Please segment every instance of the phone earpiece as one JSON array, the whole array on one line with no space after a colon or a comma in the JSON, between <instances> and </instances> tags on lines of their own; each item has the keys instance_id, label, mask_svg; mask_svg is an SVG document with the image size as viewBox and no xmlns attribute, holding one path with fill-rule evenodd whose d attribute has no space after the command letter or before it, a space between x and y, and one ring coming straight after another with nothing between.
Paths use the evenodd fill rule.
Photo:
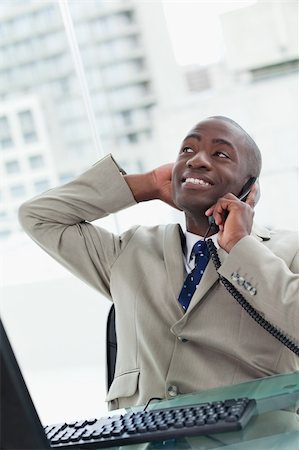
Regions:
<instances>
[{"instance_id":1,"label":"phone earpiece","mask_svg":"<svg viewBox=\"0 0 299 450\"><path fill-rule=\"evenodd\" d=\"M256 181L258 179L255 177L251 177L244 186L242 190L238 196L239 200L244 201L245 203L247 196L248 196L250 192L252 187Z\"/></svg>"}]
</instances>

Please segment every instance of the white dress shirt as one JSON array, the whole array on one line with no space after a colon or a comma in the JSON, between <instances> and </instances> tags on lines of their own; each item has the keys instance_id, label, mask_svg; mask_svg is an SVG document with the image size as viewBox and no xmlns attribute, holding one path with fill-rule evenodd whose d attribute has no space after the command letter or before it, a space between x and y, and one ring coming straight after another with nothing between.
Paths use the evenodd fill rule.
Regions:
<instances>
[{"instance_id":1,"label":"white dress shirt","mask_svg":"<svg viewBox=\"0 0 299 450\"><path fill-rule=\"evenodd\" d=\"M205 239L201 236L187 231L185 233L185 243L183 251L184 255L184 266L186 275L190 273L193 269L195 265L195 258L191 254L194 245L197 241ZM211 237L217 249L219 248L219 243L218 245L217 238L218 234L215 234L211 236Z\"/></svg>"}]
</instances>

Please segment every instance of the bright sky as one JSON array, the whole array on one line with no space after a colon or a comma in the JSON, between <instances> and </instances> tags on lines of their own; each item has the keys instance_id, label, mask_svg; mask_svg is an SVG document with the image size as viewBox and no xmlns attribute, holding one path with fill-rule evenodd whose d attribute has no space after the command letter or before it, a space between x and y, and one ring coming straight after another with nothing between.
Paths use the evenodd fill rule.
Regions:
<instances>
[{"instance_id":1,"label":"bright sky","mask_svg":"<svg viewBox=\"0 0 299 450\"><path fill-rule=\"evenodd\" d=\"M205 1L201 0L185 1L178 1L162 0L167 24L174 50L175 57L178 64L183 65L194 64L207 65L219 60L224 52L224 48L222 42L220 19L220 14L237 9L252 5L257 2L252 0L218 1Z\"/></svg>"}]
</instances>

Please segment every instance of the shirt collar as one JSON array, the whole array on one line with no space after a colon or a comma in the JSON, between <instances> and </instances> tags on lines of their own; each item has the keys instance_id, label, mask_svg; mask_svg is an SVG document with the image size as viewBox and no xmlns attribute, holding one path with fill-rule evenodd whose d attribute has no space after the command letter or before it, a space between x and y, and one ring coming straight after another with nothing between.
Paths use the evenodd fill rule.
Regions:
<instances>
[{"instance_id":1,"label":"shirt collar","mask_svg":"<svg viewBox=\"0 0 299 450\"><path fill-rule=\"evenodd\" d=\"M195 243L200 240L203 240L203 236L198 235L190 232L186 230L185 233L185 243L184 254L186 258L186 261L189 262L190 260L192 250ZM219 248L219 245L217 241L217 235L219 234L215 234L210 237L213 241L217 249Z\"/></svg>"}]
</instances>

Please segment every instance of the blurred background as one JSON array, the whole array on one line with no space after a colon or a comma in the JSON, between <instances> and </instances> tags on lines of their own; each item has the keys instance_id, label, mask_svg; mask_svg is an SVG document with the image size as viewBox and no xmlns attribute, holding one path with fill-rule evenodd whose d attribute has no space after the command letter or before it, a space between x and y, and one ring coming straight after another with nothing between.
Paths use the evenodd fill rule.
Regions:
<instances>
[{"instance_id":1,"label":"blurred background","mask_svg":"<svg viewBox=\"0 0 299 450\"><path fill-rule=\"evenodd\" d=\"M107 153L112 153L121 166L129 173L145 171L175 159L184 134L198 121L210 115L226 115L238 122L257 142L263 157L263 170L260 179L262 195L256 210L256 222L269 227L298 230L298 1L250 1L218 2L194 1L83 0L56 1L38 0L0 0L0 209L1 295L0 311L43 424L107 414L105 399L105 326L110 303L50 259L21 230L17 220L17 209L22 202L52 187L69 181ZM183 222L182 214L158 202L151 202L133 207L101 222L103 226L117 233L137 223L148 225L164 222Z\"/></svg>"}]
</instances>

